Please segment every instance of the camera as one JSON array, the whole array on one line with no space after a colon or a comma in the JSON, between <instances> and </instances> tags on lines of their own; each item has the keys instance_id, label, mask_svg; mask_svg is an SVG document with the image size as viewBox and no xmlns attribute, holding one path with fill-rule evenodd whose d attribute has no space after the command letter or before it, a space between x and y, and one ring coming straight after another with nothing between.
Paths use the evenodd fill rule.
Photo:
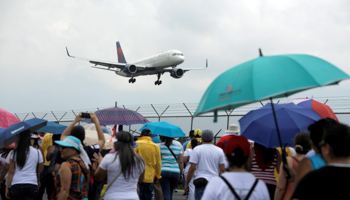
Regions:
<instances>
[{"instance_id":1,"label":"camera","mask_svg":"<svg viewBox=\"0 0 350 200\"><path fill-rule=\"evenodd\" d=\"M81 113L81 117L84 118L91 118L90 113Z\"/></svg>"}]
</instances>

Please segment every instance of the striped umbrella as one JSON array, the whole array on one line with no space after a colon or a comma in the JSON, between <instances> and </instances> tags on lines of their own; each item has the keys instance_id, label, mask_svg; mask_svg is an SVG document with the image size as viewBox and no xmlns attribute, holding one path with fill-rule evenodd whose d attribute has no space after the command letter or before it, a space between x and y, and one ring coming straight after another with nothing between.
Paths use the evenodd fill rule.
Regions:
<instances>
[{"instance_id":1,"label":"striped umbrella","mask_svg":"<svg viewBox=\"0 0 350 200\"><path fill-rule=\"evenodd\" d=\"M143 124L150 122L140 114L138 112L124 108L114 107L111 108L103 109L95 112L96 115L99 120L99 123L103 125L116 125L114 124L122 125ZM93 123L88 119L84 119L83 122L89 123Z\"/></svg>"},{"instance_id":2,"label":"striped umbrella","mask_svg":"<svg viewBox=\"0 0 350 200\"><path fill-rule=\"evenodd\" d=\"M13 124L20 122L20 121L16 116L5 110L0 108L0 128L4 128L4 129L8 127Z\"/></svg>"}]
</instances>

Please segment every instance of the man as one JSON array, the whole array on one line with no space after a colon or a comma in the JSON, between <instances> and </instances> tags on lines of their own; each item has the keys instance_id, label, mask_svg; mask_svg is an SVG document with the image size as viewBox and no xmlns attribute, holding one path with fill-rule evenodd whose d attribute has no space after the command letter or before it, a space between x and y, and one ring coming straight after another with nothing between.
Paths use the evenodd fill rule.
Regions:
<instances>
[{"instance_id":1,"label":"man","mask_svg":"<svg viewBox=\"0 0 350 200\"><path fill-rule=\"evenodd\" d=\"M212 144L212 142L214 135L211 130L203 130L201 134L201 139L203 142L203 144L196 147L193 150L189 161L191 165L189 169L185 186L185 189L187 192L189 183L194 175L194 180L193 182L195 186L195 199L200 200L202 196L207 183L214 177L219 175L225 171L225 166L224 164L225 160L225 156L223 150L216 146Z\"/></svg>"},{"instance_id":2,"label":"man","mask_svg":"<svg viewBox=\"0 0 350 200\"><path fill-rule=\"evenodd\" d=\"M151 131L148 129L143 129L141 133L141 137L136 141L139 145L137 149L135 149L135 152L140 155L143 159L145 163L146 167L145 172L143 183L139 184L139 196L140 200L152 200L153 183L157 183L159 178L161 178L160 173L161 175L161 157L160 150L159 146L155 144L152 140L151 135Z\"/></svg>"},{"instance_id":3,"label":"man","mask_svg":"<svg viewBox=\"0 0 350 200\"><path fill-rule=\"evenodd\" d=\"M191 140L195 138L194 135L194 130L191 130L189 133L189 140L184 143L183 146L183 150L186 150L187 145Z\"/></svg>"}]
</instances>

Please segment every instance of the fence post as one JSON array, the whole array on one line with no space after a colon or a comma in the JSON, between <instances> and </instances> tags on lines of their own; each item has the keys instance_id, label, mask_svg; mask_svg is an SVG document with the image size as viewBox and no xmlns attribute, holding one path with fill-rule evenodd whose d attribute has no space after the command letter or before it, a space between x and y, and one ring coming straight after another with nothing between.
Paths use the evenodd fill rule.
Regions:
<instances>
[{"instance_id":1,"label":"fence post","mask_svg":"<svg viewBox=\"0 0 350 200\"><path fill-rule=\"evenodd\" d=\"M226 110L224 110L227 115L227 130L229 127L229 118L231 114L234 110L233 108L229 114Z\"/></svg>"},{"instance_id":2,"label":"fence post","mask_svg":"<svg viewBox=\"0 0 350 200\"><path fill-rule=\"evenodd\" d=\"M183 104L191 116L191 130L193 130L193 116L189 109L188 108L184 102Z\"/></svg>"}]
</instances>

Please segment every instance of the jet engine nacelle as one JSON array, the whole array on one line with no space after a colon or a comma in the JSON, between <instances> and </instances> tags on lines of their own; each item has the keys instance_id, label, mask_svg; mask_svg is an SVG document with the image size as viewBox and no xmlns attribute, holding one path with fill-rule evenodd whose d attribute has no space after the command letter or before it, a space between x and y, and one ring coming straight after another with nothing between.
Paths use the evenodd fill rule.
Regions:
<instances>
[{"instance_id":1,"label":"jet engine nacelle","mask_svg":"<svg viewBox=\"0 0 350 200\"><path fill-rule=\"evenodd\" d=\"M170 76L171 74L171 77L176 78L181 78L183 76L184 72L181 68L176 68L171 72Z\"/></svg>"},{"instance_id":2,"label":"jet engine nacelle","mask_svg":"<svg viewBox=\"0 0 350 200\"><path fill-rule=\"evenodd\" d=\"M124 72L129 74L133 74L137 72L137 67L134 65L126 65L123 70Z\"/></svg>"}]
</instances>

